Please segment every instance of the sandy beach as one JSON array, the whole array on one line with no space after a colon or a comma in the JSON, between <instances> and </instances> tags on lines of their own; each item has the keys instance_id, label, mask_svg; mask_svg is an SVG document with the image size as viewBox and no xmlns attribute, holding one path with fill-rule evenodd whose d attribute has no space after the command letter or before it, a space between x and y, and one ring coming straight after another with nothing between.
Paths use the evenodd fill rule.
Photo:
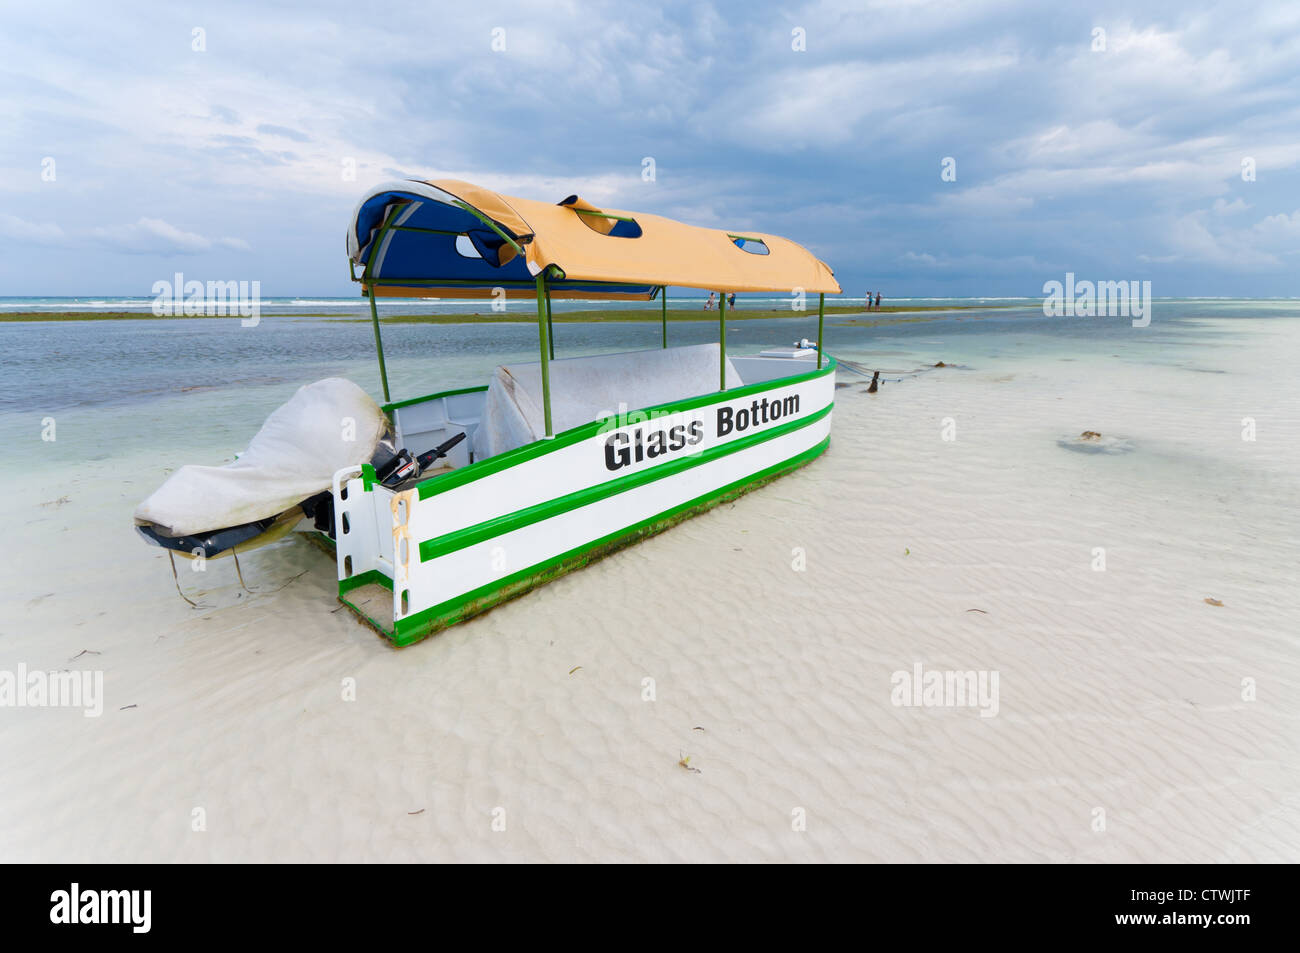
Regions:
<instances>
[{"instance_id":1,"label":"sandy beach","mask_svg":"<svg viewBox=\"0 0 1300 953\"><path fill-rule=\"evenodd\" d=\"M834 351L849 359L908 372L873 396L854 374L840 373L830 452L796 473L419 644L395 651L337 604L333 562L299 536L242 558L246 594L227 559L180 579L196 610L178 598L165 555L132 536L130 511L180 462L218 462L253 431L215 416L177 420L129 406L59 415L60 446L74 446L110 414L147 431L81 466L42 458L37 412L22 419L26 478L6 466L6 571L0 579L0 669L103 671L103 715L43 707L0 710L0 859L8 861L1005 861L1096 862L1300 860L1300 665L1296 655L1300 385L1283 355L1295 353L1300 318L1223 317L1192 320L1177 335L1027 342L1012 332L978 336L937 329L905 356L855 341ZM996 673L997 709L896 705L896 673L922 669ZM267 395L246 410L256 420L278 403Z\"/></svg>"}]
</instances>

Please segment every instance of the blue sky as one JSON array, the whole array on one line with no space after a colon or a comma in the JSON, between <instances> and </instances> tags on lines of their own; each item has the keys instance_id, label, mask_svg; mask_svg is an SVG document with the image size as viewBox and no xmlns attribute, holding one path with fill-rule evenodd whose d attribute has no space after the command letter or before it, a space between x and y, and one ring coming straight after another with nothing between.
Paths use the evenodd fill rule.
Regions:
<instances>
[{"instance_id":1,"label":"blue sky","mask_svg":"<svg viewBox=\"0 0 1300 953\"><path fill-rule=\"evenodd\" d=\"M355 200L368 185L395 178L457 177L540 200L577 193L601 205L665 214L696 224L769 231L800 241L830 263L848 292L893 295L1040 295L1043 283L1073 270L1081 279L1151 279L1153 295L1300 296L1300 3L1028 3L1024 2L606 3L16 3L4 0L0 54L0 295L150 294L153 282L183 270L188 278L261 280L263 295L349 295L343 234ZM956 181L941 178L945 157L955 159ZM655 181L641 177L646 156L655 159Z\"/></svg>"}]
</instances>

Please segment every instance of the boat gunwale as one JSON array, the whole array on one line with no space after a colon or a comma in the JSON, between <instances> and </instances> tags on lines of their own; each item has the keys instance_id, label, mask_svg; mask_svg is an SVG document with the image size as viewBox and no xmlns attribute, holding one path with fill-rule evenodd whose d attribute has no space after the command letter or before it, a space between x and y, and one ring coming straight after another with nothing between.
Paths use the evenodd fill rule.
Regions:
<instances>
[{"instance_id":1,"label":"boat gunwale","mask_svg":"<svg viewBox=\"0 0 1300 953\"><path fill-rule=\"evenodd\" d=\"M398 409L442 398L462 395L487 390L490 385L478 385L476 386L454 389L399 401L391 402L381 405L381 409L387 415Z\"/></svg>"},{"instance_id":2,"label":"boat gunwale","mask_svg":"<svg viewBox=\"0 0 1300 953\"><path fill-rule=\"evenodd\" d=\"M610 417L583 424L451 471L418 483L413 488L421 501L441 493L455 489L557 450L567 447L601 433L603 428L608 428ZM619 415L625 419L635 414L667 414L700 408L773 389L816 379L835 372L837 363L831 354L823 354L825 361L822 367L813 370L686 398L632 410ZM385 405L384 409L394 408L487 388L464 389L401 402L395 405ZM787 358L768 358L772 360L792 360Z\"/></svg>"}]
</instances>

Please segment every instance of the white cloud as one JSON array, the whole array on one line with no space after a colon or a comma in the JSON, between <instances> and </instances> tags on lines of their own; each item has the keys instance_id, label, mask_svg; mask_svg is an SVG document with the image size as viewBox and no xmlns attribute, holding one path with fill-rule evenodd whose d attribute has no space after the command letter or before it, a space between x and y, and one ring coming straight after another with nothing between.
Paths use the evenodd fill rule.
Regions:
<instances>
[{"instance_id":1,"label":"white cloud","mask_svg":"<svg viewBox=\"0 0 1300 953\"><path fill-rule=\"evenodd\" d=\"M1198 210L1179 217L1164 233L1171 251L1163 255L1142 255L1141 260L1156 262L1182 262L1210 266L1247 273L1260 272L1286 267L1295 268L1294 262L1288 265L1286 261L1300 254L1300 208L1292 213L1283 213L1267 216L1250 225L1235 227L1213 217L1210 210Z\"/></svg>"},{"instance_id":2,"label":"white cloud","mask_svg":"<svg viewBox=\"0 0 1300 953\"><path fill-rule=\"evenodd\" d=\"M929 252L909 251L897 257L899 263L942 272L958 272L967 274L1027 275L1031 276L1054 270L1054 266L1045 263L1032 255L1021 255L998 257L974 253L954 256L945 253L937 255Z\"/></svg>"},{"instance_id":3,"label":"white cloud","mask_svg":"<svg viewBox=\"0 0 1300 953\"><path fill-rule=\"evenodd\" d=\"M9 214L2 214L0 218L0 234L21 244L32 244L45 246L63 243L65 237L64 232L58 225L51 223L33 223Z\"/></svg>"},{"instance_id":4,"label":"white cloud","mask_svg":"<svg viewBox=\"0 0 1300 953\"><path fill-rule=\"evenodd\" d=\"M143 217L134 223L66 230L55 223L35 223L10 215L0 215L0 235L20 243L48 247L78 248L97 247L108 251L133 254L153 253L162 255L195 254L221 248L239 251L251 251L250 243L238 238L210 238L178 228L161 219Z\"/></svg>"}]
</instances>

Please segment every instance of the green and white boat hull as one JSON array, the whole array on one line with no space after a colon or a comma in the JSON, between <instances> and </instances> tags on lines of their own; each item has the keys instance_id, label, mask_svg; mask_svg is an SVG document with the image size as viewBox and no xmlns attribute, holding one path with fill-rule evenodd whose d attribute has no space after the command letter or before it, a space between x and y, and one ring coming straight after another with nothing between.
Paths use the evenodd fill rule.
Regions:
<instances>
[{"instance_id":1,"label":"green and white boat hull","mask_svg":"<svg viewBox=\"0 0 1300 953\"><path fill-rule=\"evenodd\" d=\"M593 422L444 473L397 493L377 483L368 467L339 473L334 480L335 529L340 600L396 645L407 645L804 465L828 448L834 393L835 361L740 357L734 361L749 384ZM457 418L469 415L482 390L443 393L387 407L400 431L415 429L433 437L455 431Z\"/></svg>"}]
</instances>

